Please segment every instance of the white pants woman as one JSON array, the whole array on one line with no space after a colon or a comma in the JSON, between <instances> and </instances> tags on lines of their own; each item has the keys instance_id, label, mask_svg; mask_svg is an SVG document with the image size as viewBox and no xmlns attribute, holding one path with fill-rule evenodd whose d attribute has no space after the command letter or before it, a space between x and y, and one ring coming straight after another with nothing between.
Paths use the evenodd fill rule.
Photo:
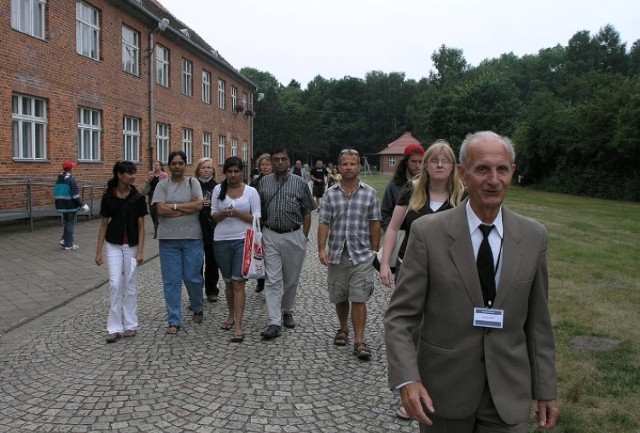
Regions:
<instances>
[{"instance_id":1,"label":"white pants woman","mask_svg":"<svg viewBox=\"0 0 640 433\"><path fill-rule=\"evenodd\" d=\"M137 310L137 274L138 272L136 258L138 246L130 247L126 244L120 245L105 242L105 253L109 277L111 307L110 308L108 317L107 328L109 334L121 334L125 331L136 331L138 327Z\"/></svg>"}]
</instances>

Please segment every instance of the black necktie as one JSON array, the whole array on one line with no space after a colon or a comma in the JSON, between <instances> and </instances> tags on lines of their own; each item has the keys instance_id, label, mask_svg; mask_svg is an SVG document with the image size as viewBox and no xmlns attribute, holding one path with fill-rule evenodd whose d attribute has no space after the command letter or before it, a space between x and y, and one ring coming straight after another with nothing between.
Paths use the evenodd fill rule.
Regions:
<instances>
[{"instance_id":1,"label":"black necktie","mask_svg":"<svg viewBox=\"0 0 640 433\"><path fill-rule=\"evenodd\" d=\"M479 227L483 235L483 239L478 252L477 259L477 267L481 285L485 306L491 307L494 301L496 293L495 280L495 274L494 259L490 244L489 243L488 236L495 226L493 225L489 226L482 223Z\"/></svg>"}]
</instances>

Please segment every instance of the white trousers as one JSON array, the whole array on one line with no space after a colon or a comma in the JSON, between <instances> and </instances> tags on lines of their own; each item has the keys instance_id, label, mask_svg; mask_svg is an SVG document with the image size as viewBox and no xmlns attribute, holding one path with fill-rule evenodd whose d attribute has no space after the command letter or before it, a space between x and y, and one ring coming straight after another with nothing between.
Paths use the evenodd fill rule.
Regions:
<instances>
[{"instance_id":1,"label":"white trousers","mask_svg":"<svg viewBox=\"0 0 640 433\"><path fill-rule=\"evenodd\" d=\"M137 276L138 272L136 258L138 246L134 246L113 244L105 242L105 256L109 275L110 295L111 304L108 317L107 328L107 333L121 333L125 330L137 330L138 326L137 311Z\"/></svg>"}]
</instances>

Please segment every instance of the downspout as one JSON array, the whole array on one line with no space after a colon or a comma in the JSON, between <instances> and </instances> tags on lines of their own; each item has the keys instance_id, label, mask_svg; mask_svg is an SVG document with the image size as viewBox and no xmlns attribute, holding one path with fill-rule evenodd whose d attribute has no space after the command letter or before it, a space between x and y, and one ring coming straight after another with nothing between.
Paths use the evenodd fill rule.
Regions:
<instances>
[{"instance_id":1,"label":"downspout","mask_svg":"<svg viewBox=\"0 0 640 433\"><path fill-rule=\"evenodd\" d=\"M149 170L152 171L154 162L154 152L153 154L154 146L155 117L154 104L154 71L155 67L154 46L154 31L149 33L149 59L148 63L149 71L149 140L148 144L149 160Z\"/></svg>"}]
</instances>

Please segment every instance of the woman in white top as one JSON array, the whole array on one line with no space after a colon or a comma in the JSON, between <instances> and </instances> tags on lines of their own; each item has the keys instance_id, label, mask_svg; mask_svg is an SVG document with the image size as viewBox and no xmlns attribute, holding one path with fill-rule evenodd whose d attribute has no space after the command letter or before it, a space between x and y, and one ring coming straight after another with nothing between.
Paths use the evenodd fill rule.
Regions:
<instances>
[{"instance_id":1,"label":"woman in white top","mask_svg":"<svg viewBox=\"0 0 640 433\"><path fill-rule=\"evenodd\" d=\"M244 241L247 229L252 227L253 217L261 217L261 210L259 194L254 188L244 183L243 174L244 164L240 158L234 156L225 160L223 167L225 180L214 188L211 199L212 217L217 224L214 233L214 252L216 260L225 282L225 290L228 307L228 318L220 327L225 330L229 330L235 325L235 329L230 342L241 342L245 339L242 326L245 303L245 280L242 275Z\"/></svg>"}]
</instances>

